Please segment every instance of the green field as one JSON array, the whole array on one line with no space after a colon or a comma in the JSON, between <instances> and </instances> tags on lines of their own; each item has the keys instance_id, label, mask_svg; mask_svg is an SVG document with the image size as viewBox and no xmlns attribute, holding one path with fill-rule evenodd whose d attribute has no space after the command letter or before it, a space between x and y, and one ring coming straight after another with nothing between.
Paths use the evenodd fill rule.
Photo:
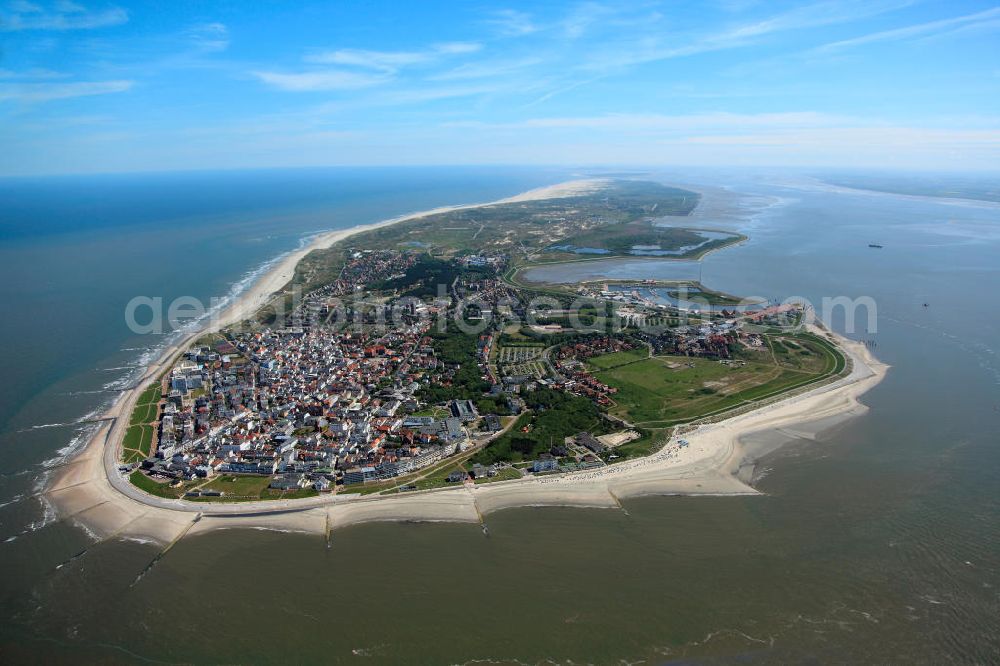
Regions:
<instances>
[{"instance_id":1,"label":"green field","mask_svg":"<svg viewBox=\"0 0 1000 666\"><path fill-rule=\"evenodd\" d=\"M449 474L462 468L457 464L445 465L438 470L430 474L426 477L413 482L416 486L418 490L423 490L449 486L456 487L460 487L461 483L450 483L446 480Z\"/></svg>"},{"instance_id":2,"label":"green field","mask_svg":"<svg viewBox=\"0 0 1000 666\"><path fill-rule=\"evenodd\" d=\"M149 404L141 404L136 406L130 418L130 424L132 425L149 423L155 420L158 414L158 403L151 403Z\"/></svg>"},{"instance_id":3,"label":"green field","mask_svg":"<svg viewBox=\"0 0 1000 666\"><path fill-rule=\"evenodd\" d=\"M522 478L521 472L511 467L506 467L499 470L496 476L475 479L474 483L478 485L491 483L499 481L513 480Z\"/></svg>"},{"instance_id":4,"label":"green field","mask_svg":"<svg viewBox=\"0 0 1000 666\"><path fill-rule=\"evenodd\" d=\"M844 358L826 343L812 336L796 336L781 342L776 353L761 352L738 367L703 358L675 357L656 357L616 366L594 373L599 380L618 389L610 413L641 426L660 428L720 412L753 400L761 399L817 380L843 369ZM617 353L589 360L594 365L616 363L621 359Z\"/></svg>"},{"instance_id":5,"label":"green field","mask_svg":"<svg viewBox=\"0 0 1000 666\"><path fill-rule=\"evenodd\" d=\"M701 303L706 303L710 305L720 306L739 305L744 301L737 297L722 293L702 288L698 289L678 290L668 290L667 293L670 297L690 302Z\"/></svg>"},{"instance_id":6,"label":"green field","mask_svg":"<svg viewBox=\"0 0 1000 666\"><path fill-rule=\"evenodd\" d=\"M632 363L649 358L649 350L644 346L640 348L591 357L585 361L591 371L596 371L605 370Z\"/></svg>"},{"instance_id":7,"label":"green field","mask_svg":"<svg viewBox=\"0 0 1000 666\"><path fill-rule=\"evenodd\" d=\"M609 450L608 453L616 455L622 459L626 459L646 456L657 450L659 446L668 436L669 432L662 429L655 430L643 430L640 438L614 448Z\"/></svg>"},{"instance_id":8,"label":"green field","mask_svg":"<svg viewBox=\"0 0 1000 666\"><path fill-rule=\"evenodd\" d=\"M142 424L140 425L132 425L126 431L122 444L123 449L122 454L123 462L127 463L140 461L146 458L150 455L152 442L154 433L154 428L152 425Z\"/></svg>"},{"instance_id":9,"label":"green field","mask_svg":"<svg viewBox=\"0 0 1000 666\"><path fill-rule=\"evenodd\" d=\"M361 483L338 487L337 494L356 494L365 495L379 492L393 488L399 485L407 485L402 476L389 481L375 482L361 484Z\"/></svg>"},{"instance_id":10,"label":"green field","mask_svg":"<svg viewBox=\"0 0 1000 666\"><path fill-rule=\"evenodd\" d=\"M148 477L139 470L135 470L130 476L130 482L138 488L152 495L165 498L175 499L180 497L191 487L198 482L185 482L176 487L172 487L166 482L160 483Z\"/></svg>"},{"instance_id":11,"label":"green field","mask_svg":"<svg viewBox=\"0 0 1000 666\"><path fill-rule=\"evenodd\" d=\"M548 247L546 260L584 256L591 257L632 256L633 248L657 249L664 251L679 251L687 247L693 248L676 255L670 258L697 258L712 250L745 240L745 236L739 234L726 232L724 237L710 240L697 229L658 226L647 220L642 219L623 224L607 225L559 240ZM578 247L593 250L604 250L606 254L595 255L575 252Z\"/></svg>"},{"instance_id":12,"label":"green field","mask_svg":"<svg viewBox=\"0 0 1000 666\"><path fill-rule=\"evenodd\" d=\"M432 406L413 413L412 416L417 417L431 417L435 419L440 419L449 417L452 415L450 410L445 407L437 406Z\"/></svg>"},{"instance_id":13,"label":"green field","mask_svg":"<svg viewBox=\"0 0 1000 666\"><path fill-rule=\"evenodd\" d=\"M122 461L126 463L138 462L150 456L155 427L152 423L158 418L159 404L161 397L161 386L159 382L155 382L147 387L140 395L130 417L129 426L122 441Z\"/></svg>"},{"instance_id":14,"label":"green field","mask_svg":"<svg viewBox=\"0 0 1000 666\"><path fill-rule=\"evenodd\" d=\"M262 491L260 498L265 500L288 499L301 499L318 496L318 491L311 487L297 489L284 491L275 489L266 489Z\"/></svg>"},{"instance_id":15,"label":"green field","mask_svg":"<svg viewBox=\"0 0 1000 666\"><path fill-rule=\"evenodd\" d=\"M254 498L258 498L271 482L271 476L241 476L223 475L214 479L201 488L205 490L224 492L226 496L234 496Z\"/></svg>"}]
</instances>

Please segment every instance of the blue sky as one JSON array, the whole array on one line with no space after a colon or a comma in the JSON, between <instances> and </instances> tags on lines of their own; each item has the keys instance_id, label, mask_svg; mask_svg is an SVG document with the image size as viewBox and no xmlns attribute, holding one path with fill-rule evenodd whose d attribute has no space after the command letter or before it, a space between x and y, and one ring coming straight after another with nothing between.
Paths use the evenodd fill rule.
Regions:
<instances>
[{"instance_id":1,"label":"blue sky","mask_svg":"<svg viewBox=\"0 0 1000 666\"><path fill-rule=\"evenodd\" d=\"M205 2L130 3L0 0L0 174L21 174L328 165L437 164L772 165L1000 169L1000 5L974 1L848 0L797 3L747 0L704 2L369 3Z\"/></svg>"}]
</instances>

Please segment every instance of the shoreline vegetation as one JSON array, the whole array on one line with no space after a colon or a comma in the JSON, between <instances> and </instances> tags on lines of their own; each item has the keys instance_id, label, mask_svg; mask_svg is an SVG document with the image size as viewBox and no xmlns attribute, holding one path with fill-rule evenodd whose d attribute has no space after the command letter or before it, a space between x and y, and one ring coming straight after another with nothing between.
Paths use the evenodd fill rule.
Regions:
<instances>
[{"instance_id":1,"label":"shoreline vegetation","mask_svg":"<svg viewBox=\"0 0 1000 666\"><path fill-rule=\"evenodd\" d=\"M434 482L483 451L493 439L504 438L521 420L506 416L504 427L482 446L378 487L326 494L286 491L275 493L237 477L212 479L213 490L231 482L234 499L189 501L171 495L137 471L126 476L117 471L122 460L135 461L150 453L156 401L161 380L195 341L259 316L296 286L315 284L320 264L315 260L348 240L358 248L381 238L399 239L384 233L389 226L433 224L434 217L446 214L479 215L502 204L525 204L592 195L607 187L607 179L588 179L542 188L496 202L439 208L362 226L319 234L305 247L284 256L250 288L204 327L165 349L132 388L123 392L83 449L54 471L43 497L61 518L70 518L97 538L132 537L156 540L169 546L184 536L217 529L251 527L329 535L333 529L369 521L449 521L483 523L489 512L519 506L571 506L621 508L621 499L652 494L718 495L757 494L744 473L755 452L746 451L741 440L749 434L796 425L798 430L863 413L868 409L857 399L881 380L888 369L865 346L814 326L808 331L817 345L833 349L834 365L797 379L785 372L773 391L762 387L748 400L734 398L692 418L680 418L641 441L649 454L582 471L522 478L510 471L484 483L438 488ZM630 377L623 368L628 363L674 363L669 359L659 360L650 350L648 359L636 352L622 363L594 358L591 370L626 392ZM524 256L503 275L507 284L545 294L547 285L522 285L513 279L522 267L535 265L539 253L525 249ZM695 288L724 306L736 298L687 280L657 284L668 290ZM623 421L632 416L628 407L610 411ZM483 233L486 223L471 231L473 241ZM663 400L669 400L671 387L662 387ZM397 490L411 483L415 488L404 493ZM602 280L606 283L631 283L636 281ZM633 407L648 412L650 405ZM393 494L373 494L395 489Z\"/></svg>"}]
</instances>

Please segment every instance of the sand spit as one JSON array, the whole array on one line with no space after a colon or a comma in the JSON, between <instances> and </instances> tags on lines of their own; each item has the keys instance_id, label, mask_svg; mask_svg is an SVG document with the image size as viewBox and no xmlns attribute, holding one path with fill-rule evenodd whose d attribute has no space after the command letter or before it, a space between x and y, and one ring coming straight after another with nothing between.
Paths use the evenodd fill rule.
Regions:
<instances>
[{"instance_id":1,"label":"sand spit","mask_svg":"<svg viewBox=\"0 0 1000 666\"><path fill-rule=\"evenodd\" d=\"M582 179L531 190L515 196L486 203L447 206L400 216L372 224L318 234L307 246L286 255L273 267L218 316L216 321L200 331L198 335L238 323L250 317L269 301L272 295L289 284L294 276L296 265L313 250L329 248L336 243L358 234L394 224L448 212L508 203L523 202L585 195L598 190L610 181L599 179Z\"/></svg>"},{"instance_id":2,"label":"sand spit","mask_svg":"<svg viewBox=\"0 0 1000 666\"><path fill-rule=\"evenodd\" d=\"M858 398L882 380L889 367L875 359L865 346L819 329L813 330L837 343L850 359L850 371L844 377L719 422L703 425L685 435L686 447L673 440L657 454L599 469L554 476L382 496L327 495L301 500L282 500L241 503L203 503L157 498L136 489L118 470L118 446L136 399L147 381L168 367L174 356L204 330L169 349L151 365L136 388L125 392L107 414L110 419L75 457L54 471L45 497L60 519L76 522L98 540L121 538L156 541L169 546L182 537L221 529L248 528L326 535L343 527L374 521L438 521L480 523L493 511L526 506L566 506L620 509L622 499L647 495L743 495L759 493L736 476L751 451L746 451L741 438L762 431L798 431L811 424L862 414L868 409ZM468 206L460 206L413 214L382 223L318 236L310 246L285 258L225 313L216 326L244 319L291 279L296 263L312 249L326 247L355 233L383 225ZM601 187L601 180L575 181L526 193L504 201L574 196Z\"/></svg>"}]
</instances>

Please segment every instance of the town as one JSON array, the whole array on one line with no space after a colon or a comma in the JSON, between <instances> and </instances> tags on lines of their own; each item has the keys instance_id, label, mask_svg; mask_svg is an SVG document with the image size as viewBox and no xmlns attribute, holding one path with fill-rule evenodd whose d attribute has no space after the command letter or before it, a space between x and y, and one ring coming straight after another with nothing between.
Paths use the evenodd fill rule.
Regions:
<instances>
[{"instance_id":1,"label":"town","mask_svg":"<svg viewBox=\"0 0 1000 666\"><path fill-rule=\"evenodd\" d=\"M254 497L298 497L399 481L395 488L413 489L421 471L455 458L472 464L451 469L442 483L485 481L601 466L621 457L614 449L644 436L641 428L601 412L614 405L618 389L599 379L588 360L628 353L650 356L665 354L729 361L732 347L761 348L761 335L743 330L739 313L699 314L697 326L645 329L638 325L678 314L677 309L614 292L595 294L582 306L625 310L615 318L620 330L527 324L532 318L558 322L567 312L532 307L521 290L500 279L509 259L501 253L429 260L417 251L352 251L338 279L307 294L282 324L212 336L186 351L153 391L159 398L139 406L150 412L133 428L152 428L151 436L123 450L123 471L192 498L225 497L224 484L210 482L217 478L256 477L268 482ZM590 405L600 424L571 422L547 442L531 441L530 396L541 391L556 392ZM507 432L513 443L529 440L505 460L476 453ZM442 269L452 281L415 299L415 289L430 269ZM773 309L772 316L787 316L787 310ZM233 493L248 484L233 484Z\"/></svg>"}]
</instances>

